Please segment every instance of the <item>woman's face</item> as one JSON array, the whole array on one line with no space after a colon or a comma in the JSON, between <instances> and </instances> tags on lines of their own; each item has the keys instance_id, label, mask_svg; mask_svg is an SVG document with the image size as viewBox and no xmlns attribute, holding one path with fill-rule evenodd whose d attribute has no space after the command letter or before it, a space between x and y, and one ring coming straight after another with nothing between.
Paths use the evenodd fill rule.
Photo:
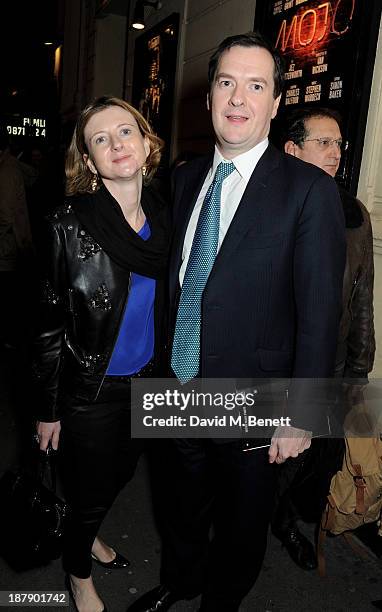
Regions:
<instances>
[{"instance_id":1,"label":"woman's face","mask_svg":"<svg viewBox=\"0 0 382 612\"><path fill-rule=\"evenodd\" d=\"M138 175L150 152L149 140L142 135L135 119L131 113L119 106L111 106L91 116L84 130L84 138L90 155L84 155L84 159L92 173L98 172L102 179L109 181L131 180Z\"/></svg>"}]
</instances>

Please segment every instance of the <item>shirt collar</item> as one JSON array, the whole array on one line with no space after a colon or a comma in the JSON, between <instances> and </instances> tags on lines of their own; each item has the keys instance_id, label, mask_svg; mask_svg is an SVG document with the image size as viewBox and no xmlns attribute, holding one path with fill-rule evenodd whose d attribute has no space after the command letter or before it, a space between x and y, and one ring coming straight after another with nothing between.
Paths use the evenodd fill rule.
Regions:
<instances>
[{"instance_id":1,"label":"shirt collar","mask_svg":"<svg viewBox=\"0 0 382 612\"><path fill-rule=\"evenodd\" d=\"M248 151L239 155L231 160L226 160L221 154L216 145L214 154L213 163L210 172L210 176L214 176L217 168L220 162L225 162L232 161L234 164L241 177L248 182L258 162L268 146L269 142L268 138L267 138Z\"/></svg>"}]
</instances>

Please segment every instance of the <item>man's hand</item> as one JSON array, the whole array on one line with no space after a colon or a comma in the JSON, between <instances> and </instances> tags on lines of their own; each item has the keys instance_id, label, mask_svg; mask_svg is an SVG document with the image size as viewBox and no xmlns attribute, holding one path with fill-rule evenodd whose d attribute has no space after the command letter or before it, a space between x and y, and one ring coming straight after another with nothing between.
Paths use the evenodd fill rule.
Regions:
<instances>
[{"instance_id":1,"label":"man's hand","mask_svg":"<svg viewBox=\"0 0 382 612\"><path fill-rule=\"evenodd\" d=\"M37 434L39 438L40 450L46 451L50 441L54 450L57 450L59 441L60 432L61 428L60 421L52 423L42 422L37 422Z\"/></svg>"},{"instance_id":2,"label":"man's hand","mask_svg":"<svg viewBox=\"0 0 382 612\"><path fill-rule=\"evenodd\" d=\"M271 441L271 445L269 451L269 462L271 463L275 462L279 464L283 462L290 457L296 457L310 447L311 445L312 432L292 427L277 427Z\"/></svg>"}]
</instances>

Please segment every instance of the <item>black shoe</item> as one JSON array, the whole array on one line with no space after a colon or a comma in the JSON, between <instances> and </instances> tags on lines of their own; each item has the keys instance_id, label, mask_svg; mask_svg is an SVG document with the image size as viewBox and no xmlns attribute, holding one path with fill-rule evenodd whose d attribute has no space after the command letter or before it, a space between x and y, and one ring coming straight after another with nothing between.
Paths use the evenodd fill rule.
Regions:
<instances>
[{"instance_id":1,"label":"black shoe","mask_svg":"<svg viewBox=\"0 0 382 612\"><path fill-rule=\"evenodd\" d=\"M115 557L112 561L108 562L104 562L100 560L92 553L91 555L93 560L98 564L103 567L107 569L117 569L126 568L131 565L130 564L129 560L127 559L117 552Z\"/></svg>"},{"instance_id":2,"label":"black shoe","mask_svg":"<svg viewBox=\"0 0 382 612\"><path fill-rule=\"evenodd\" d=\"M74 605L76 612L78 612L78 610L74 596L72 588L71 581L69 575L65 575L65 587L67 591L68 589L70 599L71 599ZM108 612L106 607L104 603L102 612Z\"/></svg>"},{"instance_id":3,"label":"black shoe","mask_svg":"<svg viewBox=\"0 0 382 612\"><path fill-rule=\"evenodd\" d=\"M293 561L301 568L305 570L312 570L317 568L317 560L313 546L307 539L298 529L297 527L291 527L283 534L282 543L288 552Z\"/></svg>"},{"instance_id":4,"label":"black shoe","mask_svg":"<svg viewBox=\"0 0 382 612\"><path fill-rule=\"evenodd\" d=\"M176 594L163 585L160 585L143 595L130 606L128 607L127 612L166 612L176 602L183 598Z\"/></svg>"}]
</instances>

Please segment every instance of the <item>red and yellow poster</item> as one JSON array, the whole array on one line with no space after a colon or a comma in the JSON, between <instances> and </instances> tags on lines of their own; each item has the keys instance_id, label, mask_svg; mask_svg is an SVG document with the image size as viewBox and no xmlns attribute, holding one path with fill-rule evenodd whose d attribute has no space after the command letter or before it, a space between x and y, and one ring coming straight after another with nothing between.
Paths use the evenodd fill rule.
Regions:
<instances>
[{"instance_id":1,"label":"red and yellow poster","mask_svg":"<svg viewBox=\"0 0 382 612\"><path fill-rule=\"evenodd\" d=\"M286 73L287 85L284 101L285 105L318 103L322 105L342 101L346 95L348 80L344 78L347 68L346 58L351 51L356 33L353 22L357 0L341 0L323 2L319 0L289 0L285 2L278 0L273 3L273 14L280 17L275 45L284 56L286 63Z\"/></svg>"},{"instance_id":2,"label":"red and yellow poster","mask_svg":"<svg viewBox=\"0 0 382 612\"><path fill-rule=\"evenodd\" d=\"M349 186L358 177L359 165L366 122L374 59L382 3L376 0L257 0L255 27L267 36L285 59L286 81L280 109L280 121L294 108L302 106L322 106L336 109L343 118L343 136L350 144L343 166L343 177Z\"/></svg>"}]
</instances>

